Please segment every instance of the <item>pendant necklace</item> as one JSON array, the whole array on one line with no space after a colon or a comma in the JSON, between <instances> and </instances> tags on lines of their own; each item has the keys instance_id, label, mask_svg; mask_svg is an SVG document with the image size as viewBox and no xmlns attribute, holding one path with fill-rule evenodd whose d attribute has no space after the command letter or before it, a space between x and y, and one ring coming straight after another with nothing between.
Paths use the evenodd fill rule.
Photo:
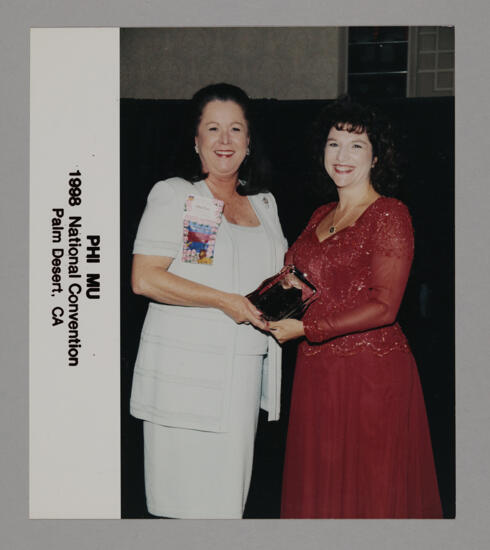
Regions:
<instances>
[{"instance_id":1,"label":"pendant necklace","mask_svg":"<svg viewBox=\"0 0 490 550\"><path fill-rule=\"evenodd\" d=\"M339 218L337 225L335 222L335 218L337 213L338 205L335 208L334 214L331 226L329 227L328 232L331 234L335 233L339 224L343 220L347 217L347 218L360 206L364 205L366 201L362 201L356 206L352 208L350 212L348 212Z\"/></svg>"},{"instance_id":2,"label":"pendant necklace","mask_svg":"<svg viewBox=\"0 0 490 550\"><path fill-rule=\"evenodd\" d=\"M337 228L341 221L350 216L354 211L367 204L366 208L370 206L378 197L375 198L374 201L369 201L370 194L369 190L364 197L362 201L361 201L348 212L339 218L337 225L335 222L337 211L339 205L338 202L335 208L333 219L331 224L328 230L329 234L334 234L337 230Z\"/></svg>"},{"instance_id":3,"label":"pendant necklace","mask_svg":"<svg viewBox=\"0 0 490 550\"><path fill-rule=\"evenodd\" d=\"M332 224L329 228L329 233L332 234L335 232L336 232L335 218L337 210L337 208L336 206L332 222ZM342 219L342 216L339 221L339 223Z\"/></svg>"}]
</instances>

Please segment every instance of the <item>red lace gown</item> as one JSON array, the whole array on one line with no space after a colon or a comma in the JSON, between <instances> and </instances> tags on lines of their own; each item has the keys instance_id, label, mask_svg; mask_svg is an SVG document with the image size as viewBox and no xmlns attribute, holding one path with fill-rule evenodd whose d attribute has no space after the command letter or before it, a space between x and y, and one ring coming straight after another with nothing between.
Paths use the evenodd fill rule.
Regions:
<instances>
[{"instance_id":1,"label":"red lace gown","mask_svg":"<svg viewBox=\"0 0 490 550\"><path fill-rule=\"evenodd\" d=\"M313 215L307 227L289 250L286 261L294 264L309 276L320 291L319 298L310 307L303 318L306 338L299 346L292 397L283 483L281 518L440 518L442 514L424 401L416 364L405 337L395 320L406 285L413 256L413 234L410 216L406 207L396 199L380 197L367 208L355 224L320 242L315 233L318 224L336 204L332 203L320 207Z\"/></svg>"}]
</instances>

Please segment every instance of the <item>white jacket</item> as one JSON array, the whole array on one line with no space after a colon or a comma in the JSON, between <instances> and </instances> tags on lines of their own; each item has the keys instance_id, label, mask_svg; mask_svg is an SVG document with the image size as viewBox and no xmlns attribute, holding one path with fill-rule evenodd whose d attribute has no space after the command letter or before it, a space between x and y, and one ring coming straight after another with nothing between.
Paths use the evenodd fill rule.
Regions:
<instances>
[{"instance_id":1,"label":"white jacket","mask_svg":"<svg viewBox=\"0 0 490 550\"><path fill-rule=\"evenodd\" d=\"M143 327L134 373L130 409L132 416L162 425L219 432L227 430L237 333L241 326L219 310L150 303ZM213 265L182 263L183 213L185 199L189 193L213 197L204 181L192 184L178 177L156 183L149 195L147 205L139 226L133 252L137 254L158 255L174 257L168 271L186 278L228 292L238 292L236 249L232 233L224 220L218 230ZM287 245L280 226L275 200L269 192L248 197L268 237L271 257L259 259L269 263L270 276L282 267ZM268 353L264 360L261 407L268 411L269 420L278 420L280 411L281 349L270 335L267 350L250 350L250 355Z\"/></svg>"}]
</instances>

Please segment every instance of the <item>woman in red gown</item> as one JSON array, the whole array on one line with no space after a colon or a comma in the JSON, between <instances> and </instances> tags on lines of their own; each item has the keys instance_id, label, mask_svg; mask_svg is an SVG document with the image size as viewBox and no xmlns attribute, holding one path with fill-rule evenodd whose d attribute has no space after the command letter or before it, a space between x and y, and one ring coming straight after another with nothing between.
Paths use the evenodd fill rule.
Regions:
<instances>
[{"instance_id":1,"label":"woman in red gown","mask_svg":"<svg viewBox=\"0 0 490 550\"><path fill-rule=\"evenodd\" d=\"M295 264L320 289L319 298L310 307L301 321L292 319L269 323L269 329L280 343L295 338L303 338L299 346L291 405L284 473L281 518L441 518L442 514L424 401L416 365L405 336L395 320L405 289L413 256L413 233L410 216L405 205L396 199L384 196L394 176L393 149L388 133L374 113L345 99L336 102L323 113L319 131L320 155L326 178L337 186L338 202L329 203L316 210L307 226L287 254L286 263Z\"/></svg>"}]
</instances>

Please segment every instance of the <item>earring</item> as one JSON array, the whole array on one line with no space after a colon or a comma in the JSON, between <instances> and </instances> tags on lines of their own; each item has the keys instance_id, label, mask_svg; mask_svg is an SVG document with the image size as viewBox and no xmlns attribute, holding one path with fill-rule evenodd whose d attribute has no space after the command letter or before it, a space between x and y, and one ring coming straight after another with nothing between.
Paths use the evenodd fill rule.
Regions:
<instances>
[{"instance_id":1,"label":"earring","mask_svg":"<svg viewBox=\"0 0 490 550\"><path fill-rule=\"evenodd\" d=\"M246 155L249 156L250 154L250 149L248 146L246 150Z\"/></svg>"},{"instance_id":2,"label":"earring","mask_svg":"<svg viewBox=\"0 0 490 550\"><path fill-rule=\"evenodd\" d=\"M195 144L194 149L196 154L199 154L199 151L198 146L199 145Z\"/></svg>"}]
</instances>

